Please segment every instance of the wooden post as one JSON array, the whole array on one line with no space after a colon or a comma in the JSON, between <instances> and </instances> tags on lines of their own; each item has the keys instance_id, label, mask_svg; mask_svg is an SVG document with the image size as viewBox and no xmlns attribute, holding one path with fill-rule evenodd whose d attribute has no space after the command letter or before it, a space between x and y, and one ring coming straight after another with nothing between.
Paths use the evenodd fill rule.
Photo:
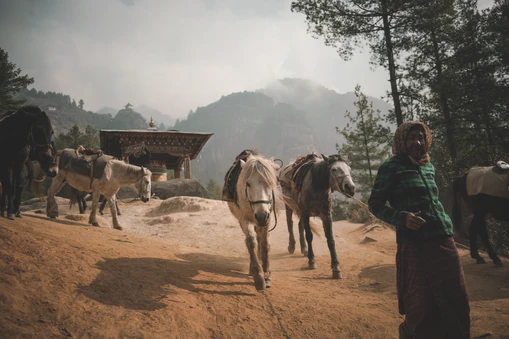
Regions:
<instances>
[{"instance_id":1,"label":"wooden post","mask_svg":"<svg viewBox=\"0 0 509 339\"><path fill-rule=\"evenodd\" d=\"M184 177L187 179L191 179L191 173L190 162L190 158L188 154L186 154L184 162Z\"/></svg>"}]
</instances>

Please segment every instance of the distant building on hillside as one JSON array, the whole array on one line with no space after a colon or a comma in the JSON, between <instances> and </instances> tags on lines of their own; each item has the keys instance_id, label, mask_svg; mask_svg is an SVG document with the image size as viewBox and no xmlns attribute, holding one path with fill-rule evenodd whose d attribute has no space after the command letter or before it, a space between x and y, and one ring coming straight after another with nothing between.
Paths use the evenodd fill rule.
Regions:
<instances>
[{"instance_id":1,"label":"distant building on hillside","mask_svg":"<svg viewBox=\"0 0 509 339\"><path fill-rule=\"evenodd\" d=\"M133 110L134 106L132 104L128 103L125 105L125 109L132 110Z\"/></svg>"},{"instance_id":2,"label":"distant building on hillside","mask_svg":"<svg viewBox=\"0 0 509 339\"><path fill-rule=\"evenodd\" d=\"M56 111L57 107L55 105L51 105L51 104L47 106L47 109L50 111Z\"/></svg>"}]
</instances>

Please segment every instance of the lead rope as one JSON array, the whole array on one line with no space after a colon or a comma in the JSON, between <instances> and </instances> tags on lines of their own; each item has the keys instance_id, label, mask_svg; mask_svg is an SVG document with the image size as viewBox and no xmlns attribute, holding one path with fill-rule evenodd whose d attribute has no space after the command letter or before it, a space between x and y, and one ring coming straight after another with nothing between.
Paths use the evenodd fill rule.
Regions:
<instances>
[{"instance_id":1,"label":"lead rope","mask_svg":"<svg viewBox=\"0 0 509 339\"><path fill-rule=\"evenodd\" d=\"M275 198L274 191L272 191L273 202L273 206L272 206L274 214L275 222L275 224L272 229L271 229L267 232L270 232L276 228L277 224L277 216L276 209Z\"/></svg>"}]
</instances>

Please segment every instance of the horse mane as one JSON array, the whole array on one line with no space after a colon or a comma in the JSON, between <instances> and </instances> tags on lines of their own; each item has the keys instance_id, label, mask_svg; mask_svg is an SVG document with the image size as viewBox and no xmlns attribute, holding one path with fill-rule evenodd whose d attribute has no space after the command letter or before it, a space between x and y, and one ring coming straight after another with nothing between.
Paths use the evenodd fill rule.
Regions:
<instances>
[{"instance_id":1,"label":"horse mane","mask_svg":"<svg viewBox=\"0 0 509 339\"><path fill-rule=\"evenodd\" d=\"M244 180L249 177L254 173L258 173L271 188L276 189L278 185L278 181L277 176L272 166L269 161L257 153L253 153L248 156L246 160L246 164L242 170L239 176L239 181L242 177Z\"/></svg>"}]
</instances>

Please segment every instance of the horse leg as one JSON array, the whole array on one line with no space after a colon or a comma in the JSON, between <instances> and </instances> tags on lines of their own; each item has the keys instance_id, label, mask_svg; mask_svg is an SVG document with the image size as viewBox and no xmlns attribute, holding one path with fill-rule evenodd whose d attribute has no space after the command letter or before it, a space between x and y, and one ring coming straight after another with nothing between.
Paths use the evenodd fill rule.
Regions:
<instances>
[{"instance_id":1,"label":"horse leg","mask_svg":"<svg viewBox=\"0 0 509 339\"><path fill-rule=\"evenodd\" d=\"M91 212L89 217L89 221L88 223L98 227L100 226L96 219L96 212L97 210L100 193L97 191L92 193L92 203Z\"/></svg>"},{"instance_id":2,"label":"horse leg","mask_svg":"<svg viewBox=\"0 0 509 339\"><path fill-rule=\"evenodd\" d=\"M286 214L288 233L289 231L289 238L288 253L293 254L295 250L295 243L296 243L293 230L293 218L292 220L293 211L287 206L285 206L286 210Z\"/></svg>"},{"instance_id":3,"label":"horse leg","mask_svg":"<svg viewBox=\"0 0 509 339\"><path fill-rule=\"evenodd\" d=\"M307 246L305 237L304 232L304 226L302 222L302 219L300 219L298 224L299 232L299 240L301 249L301 253L305 256L309 255L308 254Z\"/></svg>"},{"instance_id":4,"label":"horse leg","mask_svg":"<svg viewBox=\"0 0 509 339\"><path fill-rule=\"evenodd\" d=\"M259 256L262 261L262 266L264 274L265 283L267 288L271 287L270 268L269 258L270 244L268 238L268 227L260 227L262 228L256 227L258 244L259 252Z\"/></svg>"},{"instance_id":5,"label":"horse leg","mask_svg":"<svg viewBox=\"0 0 509 339\"><path fill-rule=\"evenodd\" d=\"M335 242L332 229L332 217L331 212L321 217L324 229L324 232L327 240L327 244L330 252L331 260L332 275L333 279L341 279L341 272L335 246Z\"/></svg>"},{"instance_id":6,"label":"horse leg","mask_svg":"<svg viewBox=\"0 0 509 339\"><path fill-rule=\"evenodd\" d=\"M110 207L110 211L112 216L113 226L113 228L118 230L122 230L122 228L119 223L118 221L116 203L115 204L116 199L114 194L112 197L108 198L107 199L109 203Z\"/></svg>"},{"instance_id":7,"label":"horse leg","mask_svg":"<svg viewBox=\"0 0 509 339\"><path fill-rule=\"evenodd\" d=\"M16 173L14 183L14 192L13 209L15 216L16 217L21 218L22 216L20 212L20 207L22 195L23 187L22 177L22 173L21 171L18 173Z\"/></svg>"},{"instance_id":8,"label":"horse leg","mask_svg":"<svg viewBox=\"0 0 509 339\"><path fill-rule=\"evenodd\" d=\"M120 208L119 210L118 203L118 198L116 194L115 195L115 202L117 213L117 215L121 215Z\"/></svg>"},{"instance_id":9,"label":"horse leg","mask_svg":"<svg viewBox=\"0 0 509 339\"><path fill-rule=\"evenodd\" d=\"M7 188L6 186L7 192L6 198L7 202L7 218L11 220L15 220L14 207L14 178L12 168L9 172L7 180Z\"/></svg>"},{"instance_id":10,"label":"horse leg","mask_svg":"<svg viewBox=\"0 0 509 339\"><path fill-rule=\"evenodd\" d=\"M56 177L53 178L50 186L47 193L47 200L46 213L49 218L53 219L59 216L58 208L58 204L56 203L55 196L65 185L65 175L59 174L64 172L59 172Z\"/></svg>"},{"instance_id":11,"label":"horse leg","mask_svg":"<svg viewBox=\"0 0 509 339\"><path fill-rule=\"evenodd\" d=\"M263 272L258 260L257 247L257 236L253 225L248 223L247 221L239 221L241 227L245 235L245 241L250 257L250 275L252 275L254 280L255 286L257 290L264 290L266 287L266 283L264 277Z\"/></svg>"},{"instance_id":12,"label":"horse leg","mask_svg":"<svg viewBox=\"0 0 509 339\"><path fill-rule=\"evenodd\" d=\"M501 259L498 257L491 244L489 238L486 225L486 220L487 219L483 218L481 223L479 223L479 235L486 249L489 256L492 260L496 266L503 266Z\"/></svg>"},{"instance_id":13,"label":"horse leg","mask_svg":"<svg viewBox=\"0 0 509 339\"><path fill-rule=\"evenodd\" d=\"M308 268L311 269L316 269L316 263L314 258L314 254L312 244L313 238L313 234L310 227L310 219L309 215L303 215L298 223L302 223L305 231L305 234L308 247L308 254L307 252L308 260Z\"/></svg>"},{"instance_id":14,"label":"horse leg","mask_svg":"<svg viewBox=\"0 0 509 339\"><path fill-rule=\"evenodd\" d=\"M482 213L474 213L474 215L471 223L469 232L470 242L470 251L471 257L477 261L477 264L486 264L486 261L479 254L477 244L477 237L479 233L479 225L484 222L486 215Z\"/></svg>"},{"instance_id":15,"label":"horse leg","mask_svg":"<svg viewBox=\"0 0 509 339\"><path fill-rule=\"evenodd\" d=\"M102 216L104 213L104 211L103 213L107 200L104 196L105 195L101 195L101 198L99 200L101 203L99 210L99 212ZM101 199L102 197L102 201Z\"/></svg>"}]
</instances>

